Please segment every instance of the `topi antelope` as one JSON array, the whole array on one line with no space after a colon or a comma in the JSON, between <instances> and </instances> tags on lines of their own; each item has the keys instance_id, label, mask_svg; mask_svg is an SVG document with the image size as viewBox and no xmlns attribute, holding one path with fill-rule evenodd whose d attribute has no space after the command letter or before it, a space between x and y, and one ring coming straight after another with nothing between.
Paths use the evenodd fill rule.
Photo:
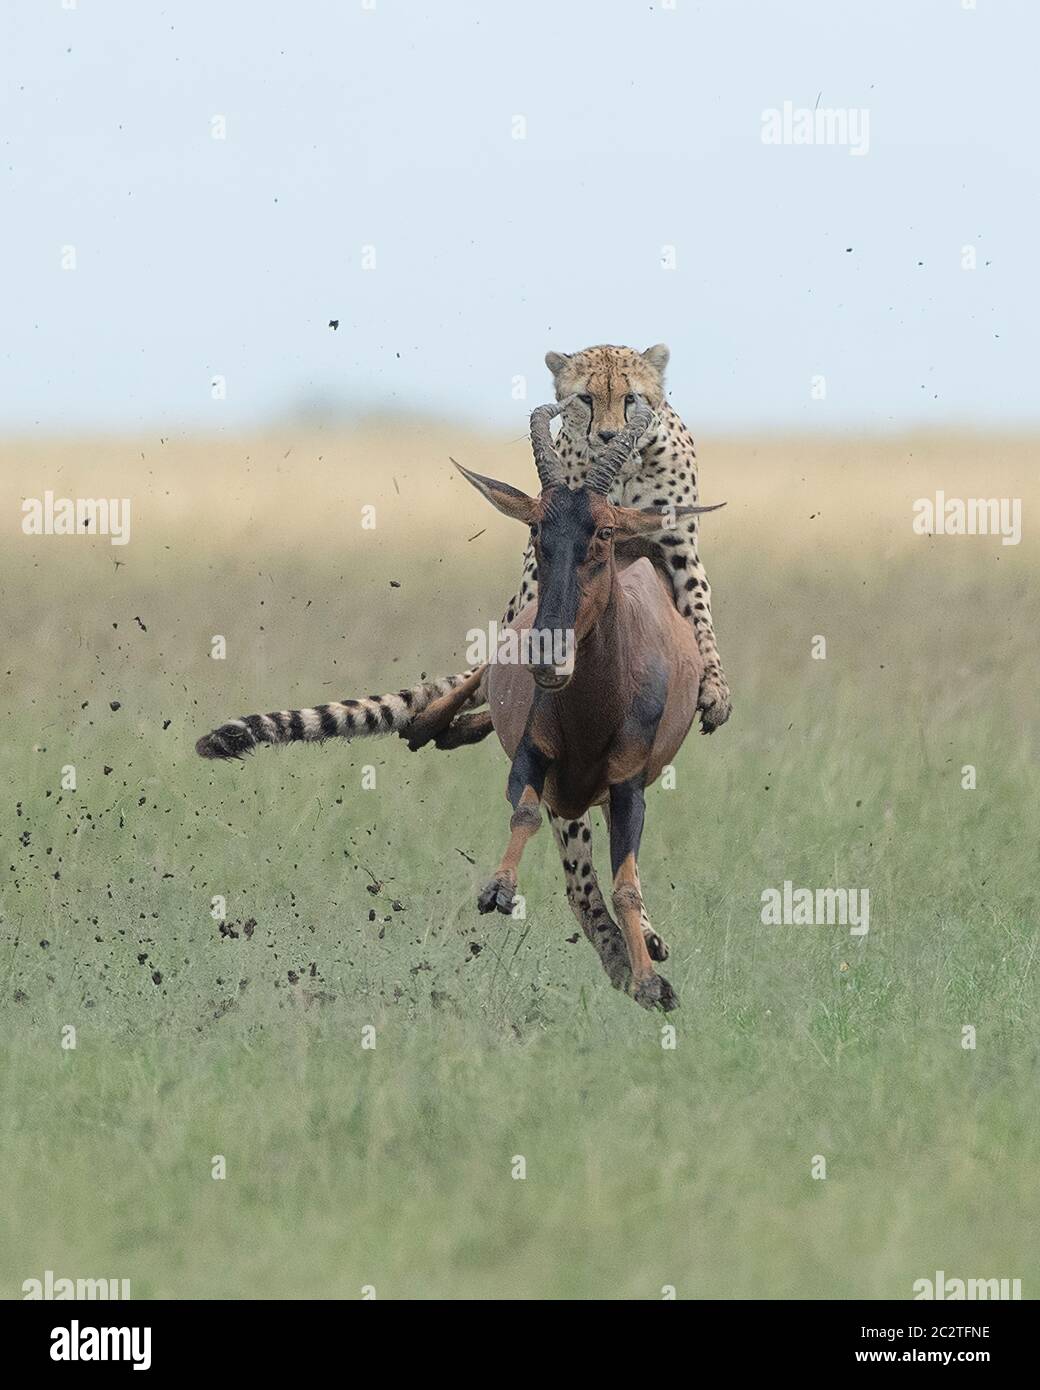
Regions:
<instances>
[{"instance_id":1,"label":"topi antelope","mask_svg":"<svg viewBox=\"0 0 1040 1390\"><path fill-rule=\"evenodd\" d=\"M455 717L471 700L491 697L499 737L515 762L508 791L520 820L498 875L481 896L480 908L508 910L521 850L539 824L538 801L544 801L563 862L570 906L615 987L632 990L642 1004L675 1007L675 994L648 963L667 959L667 947L652 929L643 908L636 862L643 812L643 788L656 778L681 744L693 720L701 659L690 628L673 607L667 580L644 556L620 572L615 563L615 536L621 563L648 547L644 537L663 528L659 513L612 506L605 495L649 422L652 414L639 396L627 408L628 427L599 455L580 489L570 494L549 434L549 421L568 404L540 407L531 415L532 445L542 487L540 498L460 469L498 509L531 525L544 583L545 608L528 605L511 626L536 633L556 623L583 645L572 679L542 666L537 671L539 687L524 667L487 666L388 695L344 700L309 708L242 716L199 738L196 752L209 759L240 759L260 745L347 739L397 732L416 748L433 739L444 748L483 738L483 715ZM607 910L592 860L590 806L601 805L611 833L615 904L625 930L623 936ZM524 773L520 747L531 765L532 793L541 777L540 795L519 806L528 784L513 786ZM672 509L677 518L716 509L690 505Z\"/></svg>"},{"instance_id":2,"label":"topi antelope","mask_svg":"<svg viewBox=\"0 0 1040 1390\"><path fill-rule=\"evenodd\" d=\"M573 823L599 804L609 824L614 906L624 943L608 913L578 915L615 986L627 990L643 1007L673 1009L679 1002L671 985L654 971L649 947L661 946L645 915L637 864L645 813L644 793L681 747L695 716L703 662L693 629L678 613L664 579L645 555L620 570L614 547L661 530L661 513L614 505L605 496L653 415L639 395L628 409L626 425L575 491L566 487L564 466L552 444L549 425L566 403L538 407L531 416L531 439L542 492L537 500L508 485L457 467L498 511L529 526L537 557L539 597L518 615L513 626L529 633L526 664L491 664L486 675L488 703L495 730L512 763L506 793L513 808L508 845L499 866L478 897L478 911L511 913L522 851L541 824L541 806ZM559 649L559 635L565 634L574 657L565 667L537 660L535 654ZM679 517L716 510L709 505L675 508Z\"/></svg>"}]
</instances>

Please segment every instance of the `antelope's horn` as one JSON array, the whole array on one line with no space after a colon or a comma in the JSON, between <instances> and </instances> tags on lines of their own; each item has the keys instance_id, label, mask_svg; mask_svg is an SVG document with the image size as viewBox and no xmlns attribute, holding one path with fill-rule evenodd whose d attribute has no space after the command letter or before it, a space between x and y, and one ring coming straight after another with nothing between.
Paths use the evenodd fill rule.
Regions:
<instances>
[{"instance_id":1,"label":"antelope's horn","mask_svg":"<svg viewBox=\"0 0 1040 1390\"><path fill-rule=\"evenodd\" d=\"M627 420L626 428L618 434L607 449L601 453L586 479L586 487L591 491L606 495L614 482L621 468L632 452L638 440L648 429L654 418L654 412L643 398L637 394Z\"/></svg>"},{"instance_id":2,"label":"antelope's horn","mask_svg":"<svg viewBox=\"0 0 1040 1390\"><path fill-rule=\"evenodd\" d=\"M563 481L565 470L553 444L550 431L550 422L567 405L566 401L540 405L532 411L530 418L530 435L536 468L543 490Z\"/></svg>"}]
</instances>

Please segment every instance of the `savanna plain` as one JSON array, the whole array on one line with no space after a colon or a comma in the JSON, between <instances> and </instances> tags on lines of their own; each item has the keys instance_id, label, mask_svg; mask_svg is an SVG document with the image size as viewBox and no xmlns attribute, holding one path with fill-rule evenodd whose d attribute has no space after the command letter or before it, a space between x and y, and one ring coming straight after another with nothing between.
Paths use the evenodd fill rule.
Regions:
<instances>
[{"instance_id":1,"label":"savanna plain","mask_svg":"<svg viewBox=\"0 0 1040 1390\"><path fill-rule=\"evenodd\" d=\"M0 1295L16 1299L32 1276L129 1278L134 1298L443 1298L908 1298L920 1277L1020 1277L1025 1298L1040 1292L1037 693L1038 582L1036 440L966 434L878 438L700 440L702 500L729 504L702 521L703 548L735 714L711 739L690 734L672 787L651 790L640 866L644 892L682 1008L666 1019L613 992L567 907L552 834L544 827L524 857L525 919L478 917L474 898L505 845L507 763L498 745L411 754L396 737L262 751L239 765L199 761L194 739L230 716L400 688L466 666L467 632L498 618L518 574L524 531L488 509L447 461L533 487L522 416L514 439L412 420L367 420L351 431L276 431L261 437L9 442L0 449L3 597L0 960ZM21 501L47 490L67 497L130 497L132 539L22 535ZM1023 540L914 534L912 503L936 493L1022 498ZM762 892L783 885L869 889L870 929L762 923Z\"/></svg>"}]
</instances>

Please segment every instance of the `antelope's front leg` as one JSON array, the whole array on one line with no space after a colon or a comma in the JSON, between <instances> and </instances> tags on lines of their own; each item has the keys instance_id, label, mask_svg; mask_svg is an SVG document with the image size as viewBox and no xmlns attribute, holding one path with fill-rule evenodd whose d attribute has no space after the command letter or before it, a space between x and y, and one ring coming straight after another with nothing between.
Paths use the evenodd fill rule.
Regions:
<instances>
[{"instance_id":1,"label":"antelope's front leg","mask_svg":"<svg viewBox=\"0 0 1040 1390\"><path fill-rule=\"evenodd\" d=\"M541 797L547 766L546 760L526 734L513 761L507 788L508 798L514 809L510 822L510 838L504 855L495 873L478 895L477 905L481 914L497 910L507 915L512 913L517 883L517 870L526 844L541 825Z\"/></svg>"},{"instance_id":2,"label":"antelope's front leg","mask_svg":"<svg viewBox=\"0 0 1040 1390\"><path fill-rule=\"evenodd\" d=\"M632 997L647 1010L659 1006L666 1011L678 1007L678 997L668 981L654 971L643 928L644 910L637 865L645 812L644 789L639 781L631 781L610 787L610 827L611 859L614 876L612 902L627 946L632 975Z\"/></svg>"},{"instance_id":3,"label":"antelope's front leg","mask_svg":"<svg viewBox=\"0 0 1040 1390\"><path fill-rule=\"evenodd\" d=\"M647 915L644 904L641 910L641 926L648 953L653 961L662 962L668 959L670 953L668 945L654 930ZM610 821L610 806L609 800L601 807L609 835ZM641 893L641 887L639 883L638 870L636 870L635 878L636 886Z\"/></svg>"}]
</instances>

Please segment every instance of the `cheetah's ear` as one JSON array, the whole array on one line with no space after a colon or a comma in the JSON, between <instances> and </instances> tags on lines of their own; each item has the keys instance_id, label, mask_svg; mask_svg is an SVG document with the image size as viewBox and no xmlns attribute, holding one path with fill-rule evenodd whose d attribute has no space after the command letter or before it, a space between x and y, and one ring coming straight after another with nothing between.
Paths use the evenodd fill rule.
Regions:
<instances>
[{"instance_id":1,"label":"cheetah's ear","mask_svg":"<svg viewBox=\"0 0 1040 1390\"><path fill-rule=\"evenodd\" d=\"M666 344L660 343L645 350L642 354L644 358L659 374L663 375L670 358L670 351Z\"/></svg>"},{"instance_id":2,"label":"cheetah's ear","mask_svg":"<svg viewBox=\"0 0 1040 1390\"><path fill-rule=\"evenodd\" d=\"M570 355L560 353L550 350L545 355L545 364L555 378L560 373L570 360Z\"/></svg>"}]
</instances>

